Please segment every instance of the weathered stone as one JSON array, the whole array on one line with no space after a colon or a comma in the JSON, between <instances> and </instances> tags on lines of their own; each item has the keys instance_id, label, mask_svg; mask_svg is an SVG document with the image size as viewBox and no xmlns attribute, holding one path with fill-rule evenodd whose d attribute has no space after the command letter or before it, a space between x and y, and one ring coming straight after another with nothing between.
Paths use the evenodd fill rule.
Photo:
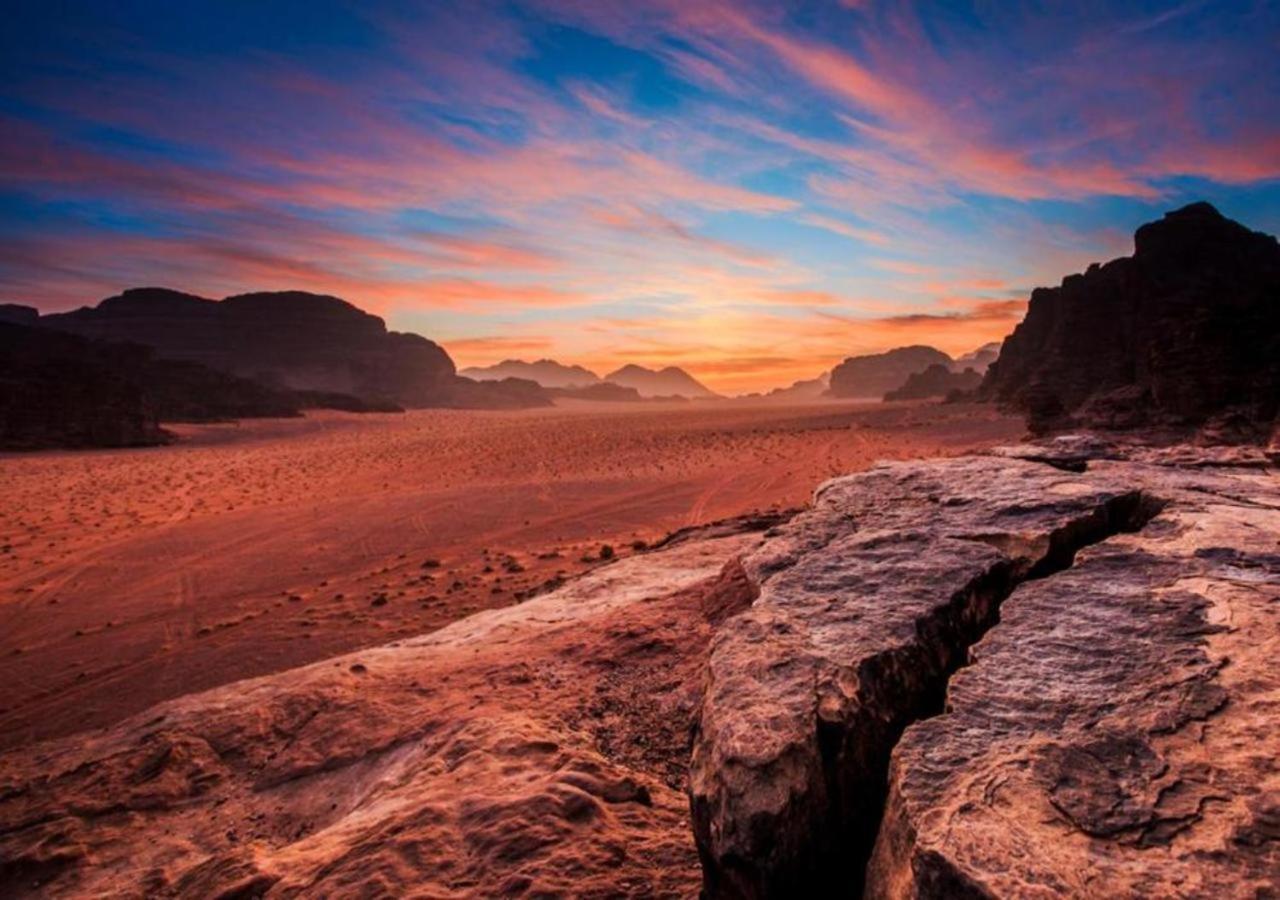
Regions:
<instances>
[{"instance_id":1,"label":"weathered stone","mask_svg":"<svg viewBox=\"0 0 1280 900\"><path fill-rule=\"evenodd\" d=\"M1280 782L1273 760L1277 680L1265 667L1280 646L1280 491L1269 472L1166 452L1075 440L1020 451L1042 462L999 456L891 465L826 484L811 511L794 519L744 561L760 596L748 611L727 621L713 642L689 775L694 824L709 896L850 895L864 885L873 896L1051 896L1109 893L1249 896L1280 870L1270 833ZM946 694L948 677L966 662L967 649L994 625ZM894 759L886 817L880 826L890 752ZM1131 459L1093 460L1091 452Z\"/></svg>"},{"instance_id":2,"label":"weathered stone","mask_svg":"<svg viewBox=\"0 0 1280 900\"><path fill-rule=\"evenodd\" d=\"M1068 571L1018 588L1002 606L1000 623L971 651L975 661L950 681L946 714L909 727L893 756L886 813L868 875L868 897L1004 897L1117 896L1252 897L1272 895L1280 881L1278 722L1280 703L1274 661L1280 649L1280 495L1272 474L1099 462L1091 470L1137 484L1165 501L1164 511L1143 530L1085 550Z\"/></svg>"},{"instance_id":3,"label":"weathered stone","mask_svg":"<svg viewBox=\"0 0 1280 900\"><path fill-rule=\"evenodd\" d=\"M857 887L875 834L889 753L905 725L940 708L947 676L964 661L965 648L995 621L999 603L1017 582L1067 565L1077 547L1137 524L1150 509L1141 493L1117 480L1081 478L1046 465L991 457L888 465L820 487L812 510L793 519L743 563L760 594L750 610L724 624L713 644L689 773L693 815L708 891L712 896L777 896L787 891L847 892Z\"/></svg>"},{"instance_id":4,"label":"weathered stone","mask_svg":"<svg viewBox=\"0 0 1280 900\"><path fill-rule=\"evenodd\" d=\"M655 552L632 555L516 606L482 612L431 633L163 703L115 726L0 753L0 895L4 897L323 897L692 896L700 879L681 781L700 664L714 623L751 600L745 577L732 559L760 541L756 523L745 521L684 533Z\"/></svg>"}]
</instances>

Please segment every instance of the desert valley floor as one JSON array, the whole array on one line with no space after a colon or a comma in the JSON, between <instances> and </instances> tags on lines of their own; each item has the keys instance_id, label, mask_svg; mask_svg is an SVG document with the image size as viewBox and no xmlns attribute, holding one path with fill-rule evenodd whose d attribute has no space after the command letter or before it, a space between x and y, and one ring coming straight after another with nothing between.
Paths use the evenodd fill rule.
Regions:
<instances>
[{"instance_id":1,"label":"desert valley floor","mask_svg":"<svg viewBox=\"0 0 1280 900\"><path fill-rule=\"evenodd\" d=\"M986 407L830 404L801 406L601 405L509 412L423 410L395 416L314 413L304 418L176 428L181 440L168 447L136 450L5 455L0 465L0 681L6 685L0 717L0 750L111 723L163 700L435 629L478 610L517 603L597 564L605 544L620 558L685 526L746 514L802 506L825 477L862 469L874 461L955 454L1017 439L1023 425Z\"/></svg>"}]
</instances>

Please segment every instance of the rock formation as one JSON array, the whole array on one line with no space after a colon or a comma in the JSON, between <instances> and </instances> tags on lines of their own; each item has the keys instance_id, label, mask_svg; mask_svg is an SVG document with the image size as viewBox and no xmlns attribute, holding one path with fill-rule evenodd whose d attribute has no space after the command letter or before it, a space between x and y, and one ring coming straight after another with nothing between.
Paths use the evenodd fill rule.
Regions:
<instances>
[{"instance_id":1,"label":"rock formation","mask_svg":"<svg viewBox=\"0 0 1280 900\"><path fill-rule=\"evenodd\" d=\"M457 376L446 393L432 405L466 409L518 409L551 406L553 401L548 391L535 382L525 379L507 378L496 381L477 381Z\"/></svg>"},{"instance_id":2,"label":"rock formation","mask_svg":"<svg viewBox=\"0 0 1280 900\"><path fill-rule=\"evenodd\" d=\"M946 397L953 394L974 391L982 382L982 376L972 368L956 371L942 364L933 364L923 371L910 375L900 387L885 394L883 399L887 401L924 399L934 397Z\"/></svg>"},{"instance_id":3,"label":"rock formation","mask_svg":"<svg viewBox=\"0 0 1280 900\"><path fill-rule=\"evenodd\" d=\"M952 371L962 371L966 369L972 369L980 374L984 374L990 366L999 356L1001 345L1000 341L985 344L973 351L955 358L952 363Z\"/></svg>"},{"instance_id":4,"label":"rock formation","mask_svg":"<svg viewBox=\"0 0 1280 900\"><path fill-rule=\"evenodd\" d=\"M161 357L193 361L243 377L286 388L332 391L418 403L438 397L455 373L446 353L436 345L417 336L389 334L380 320L335 297L295 292L245 294L216 301L165 289L133 289L74 312L44 316L40 324L94 338L141 343L154 348Z\"/></svg>"},{"instance_id":5,"label":"rock formation","mask_svg":"<svg viewBox=\"0 0 1280 900\"><path fill-rule=\"evenodd\" d=\"M100 344L71 336L0 322L0 449L21 450L61 447L127 447L166 443L167 437L136 375L148 366L149 351L137 346Z\"/></svg>"},{"instance_id":6,"label":"rock formation","mask_svg":"<svg viewBox=\"0 0 1280 900\"><path fill-rule=\"evenodd\" d=\"M824 372L816 378L796 381L790 387L773 389L764 395L764 399L775 401L805 401L821 399L829 391L831 372Z\"/></svg>"},{"instance_id":7,"label":"rock formation","mask_svg":"<svg viewBox=\"0 0 1280 900\"><path fill-rule=\"evenodd\" d=\"M952 361L948 355L931 347L917 345L899 348L882 353L847 358L832 370L830 378L830 394L836 397L848 398L881 399L885 393L901 387L908 377L935 364L949 367Z\"/></svg>"},{"instance_id":8,"label":"rock formation","mask_svg":"<svg viewBox=\"0 0 1280 900\"><path fill-rule=\"evenodd\" d=\"M1275 722L1276 675L1269 662L1280 647L1280 490L1265 472L1158 455L1059 466L1054 453L1048 463L997 456L887 465L823 485L814 504L743 561L758 598L749 610L725 623L713 641L690 769L691 808L709 897L857 895L895 898L1129 895L1243 897L1263 894L1280 869L1280 782L1266 747Z\"/></svg>"},{"instance_id":9,"label":"rock formation","mask_svg":"<svg viewBox=\"0 0 1280 900\"><path fill-rule=\"evenodd\" d=\"M0 304L0 323L4 323L31 326L38 324L39 312L35 308L17 304Z\"/></svg>"},{"instance_id":10,"label":"rock formation","mask_svg":"<svg viewBox=\"0 0 1280 900\"><path fill-rule=\"evenodd\" d=\"M1024 321L1007 338L981 389L983 396L1026 413L1033 431L1047 431L1082 424L1096 427L1199 426L1214 417L1235 414L1263 438L1280 405L1280 246L1274 237L1254 232L1222 216L1210 205L1198 202L1137 229L1134 254L1065 278L1060 287L1034 290Z\"/></svg>"},{"instance_id":11,"label":"rock formation","mask_svg":"<svg viewBox=\"0 0 1280 900\"><path fill-rule=\"evenodd\" d=\"M681 397L690 399L711 398L718 396L682 369L671 366L658 370L649 369L639 365L629 364L614 371L605 376L605 381L637 390L643 398L672 397Z\"/></svg>"},{"instance_id":12,"label":"rock formation","mask_svg":"<svg viewBox=\"0 0 1280 900\"><path fill-rule=\"evenodd\" d=\"M533 381L546 388L567 388L584 387L600 383L601 379L596 373L577 365L567 366L550 359L543 359L532 362L509 359L488 367L471 367L461 370L458 374L479 381L489 381L516 378Z\"/></svg>"},{"instance_id":13,"label":"rock formation","mask_svg":"<svg viewBox=\"0 0 1280 900\"><path fill-rule=\"evenodd\" d=\"M758 524L747 522L683 533L655 552L624 559L520 605L479 613L436 632L164 703L105 730L0 754L0 894L6 897L141 896L157 897L359 896L692 896L700 880L681 783L702 655L713 626L750 600L734 558L760 541Z\"/></svg>"},{"instance_id":14,"label":"rock formation","mask_svg":"<svg viewBox=\"0 0 1280 900\"><path fill-rule=\"evenodd\" d=\"M217 301L166 289L140 287L102 301L96 307L40 317L38 324L96 339L139 343L153 348L161 358L191 361L275 388L353 396L377 405L388 402L405 406L511 406L546 405L547 398L522 386L476 388L474 381L459 378L447 353L435 343L415 334L388 332L383 321L338 298L295 291L244 294Z\"/></svg>"},{"instance_id":15,"label":"rock formation","mask_svg":"<svg viewBox=\"0 0 1280 900\"><path fill-rule=\"evenodd\" d=\"M548 390L554 397L605 402L637 402L643 399L638 391L634 388L625 387L609 382L601 383L572 388L553 388Z\"/></svg>"},{"instance_id":16,"label":"rock formation","mask_svg":"<svg viewBox=\"0 0 1280 900\"><path fill-rule=\"evenodd\" d=\"M158 358L151 348L136 344L91 339L53 329L0 323L0 382L5 387L0 399L0 448L17 449L120 447L159 444L169 440L160 423L225 421L244 418L293 417L308 408L337 409L354 412L400 412L402 408L388 401L367 400L335 392L289 390L272 387L188 360Z\"/></svg>"}]
</instances>

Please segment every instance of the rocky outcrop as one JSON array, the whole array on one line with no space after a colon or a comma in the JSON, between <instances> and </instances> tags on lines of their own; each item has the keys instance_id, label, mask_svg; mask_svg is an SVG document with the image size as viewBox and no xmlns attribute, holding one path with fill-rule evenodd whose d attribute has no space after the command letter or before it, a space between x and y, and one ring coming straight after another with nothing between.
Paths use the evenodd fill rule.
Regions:
<instances>
[{"instance_id":1,"label":"rocky outcrop","mask_svg":"<svg viewBox=\"0 0 1280 900\"><path fill-rule=\"evenodd\" d=\"M833 397L850 398L880 399L888 392L902 386L908 377L933 365L949 367L952 361L948 355L932 347L916 345L891 350L884 353L847 358L833 369L830 376L830 392Z\"/></svg>"},{"instance_id":2,"label":"rocky outcrop","mask_svg":"<svg viewBox=\"0 0 1280 900\"><path fill-rule=\"evenodd\" d=\"M435 632L164 703L110 728L0 754L0 895L7 897L173 896L192 897L460 896L692 896L700 880L682 787L689 719L696 708L697 673L713 625L751 600L737 558L760 541L746 523L729 523L671 540L661 550L620 560L522 604L472 615Z\"/></svg>"},{"instance_id":3,"label":"rocky outcrop","mask_svg":"<svg viewBox=\"0 0 1280 900\"><path fill-rule=\"evenodd\" d=\"M152 349L143 345L91 339L42 327L27 327L0 323L0 448L15 450L144 446L168 442L169 436L160 423L218 422L244 418L293 417L308 408L336 409L354 412L399 412L402 408L388 401L368 400L334 392L298 391L271 387L190 361L158 358Z\"/></svg>"},{"instance_id":4,"label":"rocky outcrop","mask_svg":"<svg viewBox=\"0 0 1280 900\"><path fill-rule=\"evenodd\" d=\"M546 404L548 399L520 384L476 389L474 381L459 378L447 353L434 342L415 334L388 332L383 321L338 298L295 291L242 294L216 301L167 289L139 287L102 301L96 307L40 317L38 324L96 339L139 343L153 348L159 357L193 362L277 389L353 396L373 405L515 407Z\"/></svg>"},{"instance_id":5,"label":"rocky outcrop","mask_svg":"<svg viewBox=\"0 0 1280 900\"><path fill-rule=\"evenodd\" d=\"M982 381L982 376L971 368L956 372L943 364L935 364L921 372L912 375L898 388L885 394L883 400L888 401L926 399L973 391L978 388Z\"/></svg>"},{"instance_id":6,"label":"rocky outcrop","mask_svg":"<svg viewBox=\"0 0 1280 900\"><path fill-rule=\"evenodd\" d=\"M1252 231L1222 216L1209 204L1196 203L1137 229L1134 255L1091 267L1083 274L1068 276L1059 287L1034 290L1025 319L1007 338L981 389L984 396L1026 413L1034 432L1086 425L1101 428L1197 426L1234 410L1263 440L1280 404L1280 246L1274 237Z\"/></svg>"},{"instance_id":7,"label":"rocky outcrop","mask_svg":"<svg viewBox=\"0 0 1280 900\"><path fill-rule=\"evenodd\" d=\"M737 897L857 894L890 897L1121 895L1251 896L1278 867L1273 821L1280 787L1263 746L1278 679L1263 666L1277 648L1280 578L1273 539L1280 521L1280 491L1268 474L1232 466L1168 464L1176 454L1082 463L1077 444L1065 465L998 456L888 465L822 486L812 509L780 528L743 565L759 596L749 610L725 623L713 641L690 767L691 805L708 896ZM969 647L978 641L975 665L964 670ZM1226 658L1247 661L1227 675Z\"/></svg>"},{"instance_id":8,"label":"rocky outcrop","mask_svg":"<svg viewBox=\"0 0 1280 900\"><path fill-rule=\"evenodd\" d=\"M605 375L605 381L634 389L644 398L679 397L690 399L710 398L718 396L681 368L673 366L666 367L660 370L649 369L639 365L629 364Z\"/></svg>"},{"instance_id":9,"label":"rocky outcrop","mask_svg":"<svg viewBox=\"0 0 1280 900\"><path fill-rule=\"evenodd\" d=\"M137 376L147 368L150 354L143 347L99 344L71 336L0 322L0 450L26 450L63 447L67 448L144 446L165 443L168 437L159 426L158 415Z\"/></svg>"},{"instance_id":10,"label":"rocky outcrop","mask_svg":"<svg viewBox=\"0 0 1280 900\"><path fill-rule=\"evenodd\" d=\"M488 367L472 367L461 370L458 374L479 381L490 381L515 378L533 381L546 388L578 388L598 384L601 380L597 374L583 367L575 365L567 366L548 358L531 362L509 359Z\"/></svg>"}]
</instances>

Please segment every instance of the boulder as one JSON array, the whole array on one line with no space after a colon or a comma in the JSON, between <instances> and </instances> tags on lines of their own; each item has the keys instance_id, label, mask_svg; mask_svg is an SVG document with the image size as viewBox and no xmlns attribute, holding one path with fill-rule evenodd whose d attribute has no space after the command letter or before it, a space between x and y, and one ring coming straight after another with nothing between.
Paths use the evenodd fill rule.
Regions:
<instances>
[{"instance_id":1,"label":"boulder","mask_svg":"<svg viewBox=\"0 0 1280 900\"><path fill-rule=\"evenodd\" d=\"M1069 570L1019 587L1003 604L999 623L971 652L971 663L949 682L945 714L910 726L894 751L885 814L868 872L867 896L875 898L1073 896L1259 897L1274 891L1280 867L1280 777L1271 759L1276 719L1274 658L1280 650L1280 561L1274 537L1280 532L1280 499L1268 475L1150 469L1123 463L1095 463L1096 476L1135 481L1166 505L1149 527L1083 550Z\"/></svg>"}]
</instances>

